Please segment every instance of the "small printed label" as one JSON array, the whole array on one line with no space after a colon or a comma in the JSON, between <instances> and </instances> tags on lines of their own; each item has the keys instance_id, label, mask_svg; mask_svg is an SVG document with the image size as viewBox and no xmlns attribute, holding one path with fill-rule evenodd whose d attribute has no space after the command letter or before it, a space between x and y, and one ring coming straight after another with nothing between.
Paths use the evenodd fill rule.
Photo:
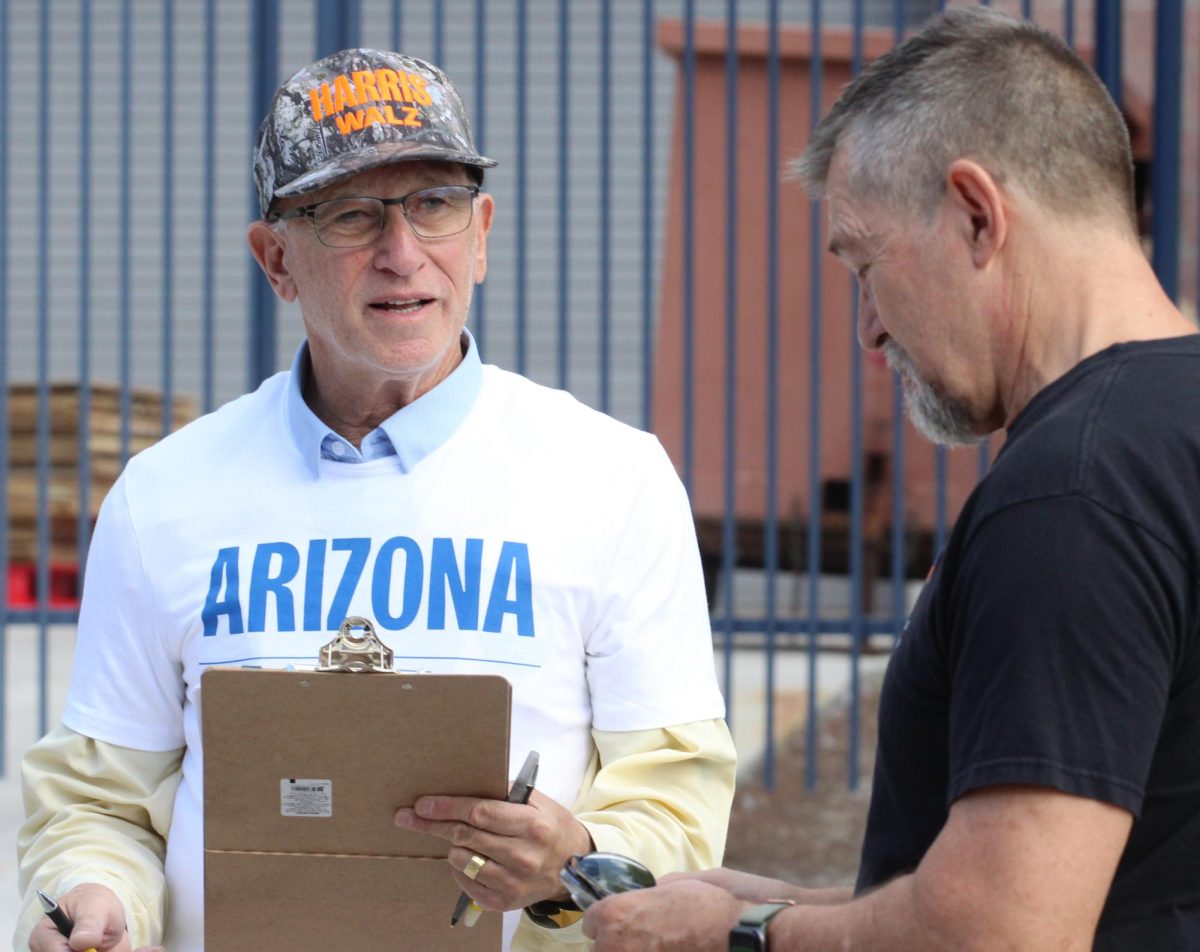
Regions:
<instances>
[{"instance_id":1,"label":"small printed label","mask_svg":"<svg viewBox=\"0 0 1200 952\"><path fill-rule=\"evenodd\" d=\"M280 780L281 812L282 816L301 816L332 817L332 782L327 779L307 779L285 778Z\"/></svg>"}]
</instances>

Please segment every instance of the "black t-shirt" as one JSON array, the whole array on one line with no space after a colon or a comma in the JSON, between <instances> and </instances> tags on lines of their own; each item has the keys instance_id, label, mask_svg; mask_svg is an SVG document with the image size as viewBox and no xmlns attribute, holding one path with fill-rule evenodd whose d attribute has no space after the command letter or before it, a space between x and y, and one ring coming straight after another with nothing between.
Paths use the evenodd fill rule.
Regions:
<instances>
[{"instance_id":1,"label":"black t-shirt","mask_svg":"<svg viewBox=\"0 0 1200 952\"><path fill-rule=\"evenodd\" d=\"M1088 359L1038 394L1017 419L995 464L967 503L890 659L879 715L879 746L858 886L860 891L915 869L946 821L951 803L970 790L1001 784L1035 784L1112 803L1132 812L1135 820L1100 921L1095 950L1200 950L1200 336L1116 345Z\"/></svg>"}]
</instances>

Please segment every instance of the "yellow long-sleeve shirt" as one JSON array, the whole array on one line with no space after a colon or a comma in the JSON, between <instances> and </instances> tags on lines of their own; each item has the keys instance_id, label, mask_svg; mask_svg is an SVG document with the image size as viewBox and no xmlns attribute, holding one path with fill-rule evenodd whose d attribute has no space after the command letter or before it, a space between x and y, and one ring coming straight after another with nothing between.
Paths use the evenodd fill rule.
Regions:
<instances>
[{"instance_id":1,"label":"yellow long-sleeve shirt","mask_svg":"<svg viewBox=\"0 0 1200 952\"><path fill-rule=\"evenodd\" d=\"M25 902L14 934L14 952L27 952L29 934L42 915L34 889L58 895L85 881L111 887L124 904L133 947L161 942L168 903L162 864L183 751L148 752L117 746L59 727L31 747L22 761L22 782L26 819L18 834L19 885ZM721 863L735 782L736 754L724 719L713 719L658 729L625 732L591 731L596 748L573 811L588 830L597 849L636 857L658 875L671 871L708 868ZM562 930L543 929L523 916L511 947L514 952L536 952L566 943L586 943L578 924Z\"/></svg>"}]
</instances>

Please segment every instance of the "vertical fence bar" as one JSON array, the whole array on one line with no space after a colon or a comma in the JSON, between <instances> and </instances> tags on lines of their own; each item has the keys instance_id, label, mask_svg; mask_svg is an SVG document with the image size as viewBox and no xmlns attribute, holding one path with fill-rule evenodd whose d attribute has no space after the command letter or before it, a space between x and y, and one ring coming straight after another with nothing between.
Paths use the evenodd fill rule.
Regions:
<instances>
[{"instance_id":1,"label":"vertical fence bar","mask_svg":"<svg viewBox=\"0 0 1200 952\"><path fill-rule=\"evenodd\" d=\"M79 346L78 365L79 387L79 418L77 448L77 493L79 504L76 523L77 585L81 593L90 535L90 492L91 488L90 403L91 372L90 361L92 344L90 288L91 280L91 120L92 99L91 0L83 0L80 10L80 74L79 161L78 170L80 186L78 219L79 225L79 260L78 285L79 307Z\"/></svg>"},{"instance_id":2,"label":"vertical fence bar","mask_svg":"<svg viewBox=\"0 0 1200 952\"><path fill-rule=\"evenodd\" d=\"M361 24L361 7L360 0L343 0L343 28L341 48L350 48L360 46L362 33Z\"/></svg>"},{"instance_id":3,"label":"vertical fence bar","mask_svg":"<svg viewBox=\"0 0 1200 952\"><path fill-rule=\"evenodd\" d=\"M1122 88L1122 15L1121 0L1095 0L1094 14L1095 18L1095 70L1105 85L1116 104L1120 107L1123 102Z\"/></svg>"},{"instance_id":4,"label":"vertical fence bar","mask_svg":"<svg viewBox=\"0 0 1200 952\"><path fill-rule=\"evenodd\" d=\"M526 369L527 329L527 161L528 146L527 129L528 26L526 0L516 0L516 55L515 110L516 114L515 223L515 299L514 304L516 359L516 371L523 375Z\"/></svg>"},{"instance_id":5,"label":"vertical fence bar","mask_svg":"<svg viewBox=\"0 0 1200 952\"><path fill-rule=\"evenodd\" d=\"M252 55L253 59L254 103L250 118L250 142L256 142L259 122L269 111L275 87L278 68L278 0L260 0L253 5L253 31ZM256 263L250 261L249 266L251 295L248 352L249 359L247 389L252 389L269 375L274 359L276 332L276 312L274 295ZM257 219L262 215L252 186L250 192L251 219Z\"/></svg>"},{"instance_id":6,"label":"vertical fence bar","mask_svg":"<svg viewBox=\"0 0 1200 952\"><path fill-rule=\"evenodd\" d=\"M737 132L738 102L738 26L736 0L726 0L725 109L726 113L725 188L725 441L724 468L724 513L722 523L721 585L724 593L723 632L725 698L733 698L733 677L736 604L735 576L736 548L736 513L737 345L738 252L737 243L737 151L740 144Z\"/></svg>"},{"instance_id":7,"label":"vertical fence bar","mask_svg":"<svg viewBox=\"0 0 1200 952\"><path fill-rule=\"evenodd\" d=\"M821 488L821 395L822 335L821 331L822 295L821 264L823 249L821 238L821 211L819 202L809 199L810 346L809 467L809 514L807 532L807 605L808 712L806 728L806 789L814 790L818 777L817 755L819 720L817 701L818 683L818 643L820 624L820 592L823 503ZM810 29L810 121L814 127L822 114L823 93L822 30L821 2L813 2L811 6Z\"/></svg>"},{"instance_id":8,"label":"vertical fence bar","mask_svg":"<svg viewBox=\"0 0 1200 952\"><path fill-rule=\"evenodd\" d=\"M174 57L175 31L174 14L175 0L163 0L163 151L162 164L163 186L161 229L162 235L162 382L161 431L164 437L172 430L174 381L173 377L174 327L173 301L174 279L174 178L173 174L174 152Z\"/></svg>"},{"instance_id":9,"label":"vertical fence bar","mask_svg":"<svg viewBox=\"0 0 1200 952\"><path fill-rule=\"evenodd\" d=\"M1180 147L1181 142L1183 65L1182 47L1184 31L1183 6L1181 0L1156 0L1155 83L1153 128L1152 219L1153 267L1165 291L1172 300L1179 300L1179 256L1181 180Z\"/></svg>"},{"instance_id":10,"label":"vertical fence bar","mask_svg":"<svg viewBox=\"0 0 1200 952\"><path fill-rule=\"evenodd\" d=\"M124 465L131 455L132 359L131 271L132 245L132 129L133 122L132 97L133 82L132 77L133 45L131 0L123 0L121 16L121 77L120 190L119 228L120 232L119 295L118 316L119 326L120 434L120 465Z\"/></svg>"},{"instance_id":11,"label":"vertical fence bar","mask_svg":"<svg viewBox=\"0 0 1200 952\"><path fill-rule=\"evenodd\" d=\"M864 485L862 425L863 421L862 376L862 360L856 334L850 334L851 400L850 494L849 499L850 531L849 553L850 611L848 623L850 640L851 664L850 670L851 686L849 710L847 776L850 789L857 789L859 778L859 744L861 705L860 667L863 632L863 503ZM852 327L858 327L858 295L852 295Z\"/></svg>"},{"instance_id":12,"label":"vertical fence bar","mask_svg":"<svg viewBox=\"0 0 1200 952\"><path fill-rule=\"evenodd\" d=\"M653 0L642 0L642 73L643 77L642 118L642 233L641 278L642 321L642 426L647 432L652 430L653 372L654 283L653 254L654 221L653 180L654 158L654 86L653 82L654 22Z\"/></svg>"},{"instance_id":13,"label":"vertical fence bar","mask_svg":"<svg viewBox=\"0 0 1200 952\"><path fill-rule=\"evenodd\" d=\"M599 242L599 407L604 413L610 410L611 330L611 195L611 117L612 13L611 0L602 0L600 7L600 121Z\"/></svg>"},{"instance_id":14,"label":"vertical fence bar","mask_svg":"<svg viewBox=\"0 0 1200 952\"><path fill-rule=\"evenodd\" d=\"M779 92L781 73L779 38L779 0L768 0L768 23L766 133L767 137L766 188L766 345L766 456L765 543L764 558L766 578L766 697L764 730L763 781L765 788L773 791L775 784L775 703L777 628L777 577L779 561L779 525L777 507L778 477L778 341L779 328L778 207L780 169L777 164L779 156Z\"/></svg>"},{"instance_id":15,"label":"vertical fence bar","mask_svg":"<svg viewBox=\"0 0 1200 952\"><path fill-rule=\"evenodd\" d=\"M355 0L318 0L314 10L315 24L315 57L320 58L357 45L361 29L359 3ZM276 86L272 80L272 89Z\"/></svg>"},{"instance_id":16,"label":"vertical fence bar","mask_svg":"<svg viewBox=\"0 0 1200 952\"><path fill-rule=\"evenodd\" d=\"M891 560L893 633L896 637L901 633L907 612L905 594L906 577L905 484L906 450L906 436L904 424L904 399L903 386L899 373L892 373L893 414L892 451L892 496Z\"/></svg>"},{"instance_id":17,"label":"vertical fence bar","mask_svg":"<svg viewBox=\"0 0 1200 952\"><path fill-rule=\"evenodd\" d=\"M905 492L906 446L906 434L904 424L904 402L902 381L899 373L892 373L893 414L892 463L892 490L891 563L893 629L894 636L898 636L902 630L906 614L905 594L906 574ZM903 39L905 15L901 0L896 0L894 11L894 40L898 43Z\"/></svg>"},{"instance_id":18,"label":"vertical fence bar","mask_svg":"<svg viewBox=\"0 0 1200 952\"><path fill-rule=\"evenodd\" d=\"M486 0L476 0L474 9L475 17L475 110L474 136L478 152L487 155L486 140L487 118L486 103L486 51L487 35ZM487 282L477 286L472 297L472 306L475 322L475 336L480 358L486 359L486 336Z\"/></svg>"},{"instance_id":19,"label":"vertical fence bar","mask_svg":"<svg viewBox=\"0 0 1200 952\"><path fill-rule=\"evenodd\" d=\"M278 0L257 0L252 7L251 45L253 89L253 105L250 118L250 142L256 142L259 124L270 108L277 82L278 66ZM252 260L247 264L249 271L249 312L247 389L252 390L273 371L276 347L276 307L274 294L256 262ZM248 190L251 221L260 218L261 212L253 185Z\"/></svg>"},{"instance_id":20,"label":"vertical fence bar","mask_svg":"<svg viewBox=\"0 0 1200 952\"><path fill-rule=\"evenodd\" d=\"M945 545L948 531L947 494L947 447L938 443L934 448L935 464L935 512L934 553L939 553Z\"/></svg>"},{"instance_id":21,"label":"vertical fence bar","mask_svg":"<svg viewBox=\"0 0 1200 952\"><path fill-rule=\"evenodd\" d=\"M444 13L445 5L441 0L432 0L433 40L433 51L434 63L440 67L444 67L445 55L445 17ZM524 0L521 0L521 7L520 16L524 17Z\"/></svg>"},{"instance_id":22,"label":"vertical fence bar","mask_svg":"<svg viewBox=\"0 0 1200 952\"><path fill-rule=\"evenodd\" d=\"M392 0L390 12L390 31L391 49L394 51L402 51L403 47L403 20L402 16L403 4L403 0Z\"/></svg>"},{"instance_id":23,"label":"vertical fence bar","mask_svg":"<svg viewBox=\"0 0 1200 952\"><path fill-rule=\"evenodd\" d=\"M314 26L314 55L318 59L342 47L340 35L341 29L340 0L317 0L313 8Z\"/></svg>"},{"instance_id":24,"label":"vertical fence bar","mask_svg":"<svg viewBox=\"0 0 1200 952\"><path fill-rule=\"evenodd\" d=\"M859 781L861 718L861 686L859 671L865 628L863 615L864 569L863 562L864 522L863 415L863 352L853 332L850 341L853 384L852 421L851 542L851 590L852 696L849 714L849 781L851 789L857 789ZM852 24L851 72L855 76L862 69L864 54L864 40L865 0L852 0ZM851 308L853 327L857 329L859 316L859 298L854 277L848 277L851 284Z\"/></svg>"},{"instance_id":25,"label":"vertical fence bar","mask_svg":"<svg viewBox=\"0 0 1200 952\"><path fill-rule=\"evenodd\" d=\"M7 215L0 212L0 476L7 486L10 461L9 390L8 365L8 228ZM11 534L8 530L10 517L8 493L0 493L0 525L6 528L0 545L0 777L6 776L7 752L7 629L9 620L10 548ZM0 195L8 195L8 121L8 96L0 96ZM9 90L9 3L0 3L0 89Z\"/></svg>"},{"instance_id":26,"label":"vertical fence bar","mask_svg":"<svg viewBox=\"0 0 1200 952\"><path fill-rule=\"evenodd\" d=\"M204 75L205 101L204 127L205 131L203 181L204 198L203 227L204 242L203 261L202 325L202 410L206 413L212 410L214 405L215 313L215 244L216 240L215 217L216 198L215 191L216 143L216 0L206 0L205 15L205 71Z\"/></svg>"},{"instance_id":27,"label":"vertical fence bar","mask_svg":"<svg viewBox=\"0 0 1200 952\"><path fill-rule=\"evenodd\" d=\"M691 495L694 479L693 419L694 415L694 303L695 225L694 199L695 189L694 150L695 142L695 95L696 65L694 0L684 0L683 94L683 206L682 279L683 283L682 344L682 416L683 480L687 493Z\"/></svg>"},{"instance_id":28,"label":"vertical fence bar","mask_svg":"<svg viewBox=\"0 0 1200 952\"><path fill-rule=\"evenodd\" d=\"M570 0L558 0L558 99L557 103L558 135L558 198L557 221L558 237L557 312L557 341L558 387L565 390L569 385L570 324L568 318L570 307L569 295L570 287L570 177Z\"/></svg>"},{"instance_id":29,"label":"vertical fence bar","mask_svg":"<svg viewBox=\"0 0 1200 952\"><path fill-rule=\"evenodd\" d=\"M37 597L39 716L39 737L48 731L48 621L50 586L50 534L49 515L51 410L49 380L50 309L49 305L50 187L50 122L40 122L38 128L37 311L37 435L36 468L38 484L36 525L37 545L36 571ZM40 115L50 116L50 70L52 41L49 4L42 3L39 8L39 40L41 53L39 60Z\"/></svg>"},{"instance_id":30,"label":"vertical fence bar","mask_svg":"<svg viewBox=\"0 0 1200 952\"><path fill-rule=\"evenodd\" d=\"M849 788L856 791L859 785L859 742L861 727L861 663L864 635L863 600L864 578L863 555L864 533L864 479L862 430L863 426L863 391L862 352L853 333L850 340L851 387L851 475L850 510L850 610L849 624L851 663L851 685L848 728L849 734L847 776ZM854 295L852 307L855 328L858 320L858 300Z\"/></svg>"}]
</instances>

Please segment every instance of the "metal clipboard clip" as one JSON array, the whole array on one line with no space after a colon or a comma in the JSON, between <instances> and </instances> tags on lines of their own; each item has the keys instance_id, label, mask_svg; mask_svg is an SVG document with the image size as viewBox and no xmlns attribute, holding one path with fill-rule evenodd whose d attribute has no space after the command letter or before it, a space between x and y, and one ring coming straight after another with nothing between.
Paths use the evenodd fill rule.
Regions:
<instances>
[{"instance_id":1,"label":"metal clipboard clip","mask_svg":"<svg viewBox=\"0 0 1200 952\"><path fill-rule=\"evenodd\" d=\"M393 662L393 651L378 638L371 622L362 616L348 616L341 624L335 637L319 650L317 671L328 672L373 673L394 673Z\"/></svg>"}]
</instances>

